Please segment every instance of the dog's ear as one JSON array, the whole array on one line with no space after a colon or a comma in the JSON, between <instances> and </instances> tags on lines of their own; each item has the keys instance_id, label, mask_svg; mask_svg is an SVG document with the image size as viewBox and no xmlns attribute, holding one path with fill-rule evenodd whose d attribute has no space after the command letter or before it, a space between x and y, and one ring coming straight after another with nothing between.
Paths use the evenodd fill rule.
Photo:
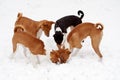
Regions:
<instances>
[{"instance_id":1,"label":"dog's ear","mask_svg":"<svg viewBox=\"0 0 120 80\"><path fill-rule=\"evenodd\" d=\"M53 50L52 48L52 51L53 53L57 53L57 50Z\"/></svg>"},{"instance_id":2,"label":"dog's ear","mask_svg":"<svg viewBox=\"0 0 120 80\"><path fill-rule=\"evenodd\" d=\"M22 13L18 13L17 18L18 21L22 16Z\"/></svg>"},{"instance_id":3,"label":"dog's ear","mask_svg":"<svg viewBox=\"0 0 120 80\"><path fill-rule=\"evenodd\" d=\"M56 51L52 49L52 52L54 52Z\"/></svg>"},{"instance_id":4,"label":"dog's ear","mask_svg":"<svg viewBox=\"0 0 120 80\"><path fill-rule=\"evenodd\" d=\"M54 51L52 48L52 53Z\"/></svg>"},{"instance_id":5,"label":"dog's ear","mask_svg":"<svg viewBox=\"0 0 120 80\"><path fill-rule=\"evenodd\" d=\"M70 54L71 54L71 53L68 48L65 50L65 53Z\"/></svg>"},{"instance_id":6,"label":"dog's ear","mask_svg":"<svg viewBox=\"0 0 120 80\"><path fill-rule=\"evenodd\" d=\"M51 24L54 24L56 22L50 21Z\"/></svg>"},{"instance_id":7,"label":"dog's ear","mask_svg":"<svg viewBox=\"0 0 120 80\"><path fill-rule=\"evenodd\" d=\"M42 28L47 27L45 26L50 26L50 28L52 24L56 22L45 20L41 20L43 21L39 21L39 27Z\"/></svg>"},{"instance_id":8,"label":"dog's ear","mask_svg":"<svg viewBox=\"0 0 120 80\"><path fill-rule=\"evenodd\" d=\"M69 51L68 47L66 50L67 51Z\"/></svg>"},{"instance_id":9,"label":"dog's ear","mask_svg":"<svg viewBox=\"0 0 120 80\"><path fill-rule=\"evenodd\" d=\"M52 36L55 37L55 34Z\"/></svg>"},{"instance_id":10,"label":"dog's ear","mask_svg":"<svg viewBox=\"0 0 120 80\"><path fill-rule=\"evenodd\" d=\"M65 48L64 44L62 47L61 45L62 49L66 49Z\"/></svg>"}]
</instances>

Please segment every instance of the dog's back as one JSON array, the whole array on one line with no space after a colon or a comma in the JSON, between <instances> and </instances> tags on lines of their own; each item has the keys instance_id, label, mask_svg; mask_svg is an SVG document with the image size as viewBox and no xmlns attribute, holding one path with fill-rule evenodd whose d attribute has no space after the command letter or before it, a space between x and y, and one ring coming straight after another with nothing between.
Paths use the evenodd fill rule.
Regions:
<instances>
[{"instance_id":1,"label":"dog's back","mask_svg":"<svg viewBox=\"0 0 120 80\"><path fill-rule=\"evenodd\" d=\"M81 12L82 15L80 17L73 15L71 15L63 17L56 21L55 26L55 31L57 27L60 27L63 33L67 33L67 28L71 26L75 27L77 25L81 23L82 23L82 19L84 15L83 11L79 10L78 13L79 16Z\"/></svg>"},{"instance_id":2,"label":"dog's back","mask_svg":"<svg viewBox=\"0 0 120 80\"><path fill-rule=\"evenodd\" d=\"M20 13L18 13L17 19L15 23L15 27L17 25L23 25L25 28L31 26L36 26L36 24L34 24L38 22L36 21L35 21L29 18L22 16L22 14Z\"/></svg>"},{"instance_id":3,"label":"dog's back","mask_svg":"<svg viewBox=\"0 0 120 80\"><path fill-rule=\"evenodd\" d=\"M23 44L24 46L29 48L33 54L45 54L44 43L40 40L25 32L17 32L15 33L14 34L14 35L12 39L13 45L13 52L15 52L16 51L17 43Z\"/></svg>"},{"instance_id":4,"label":"dog's back","mask_svg":"<svg viewBox=\"0 0 120 80\"><path fill-rule=\"evenodd\" d=\"M103 25L99 23L93 24L94 23L85 22L87 23L83 23L76 26L69 34L67 38L67 41L69 41L70 37L71 37L77 34L82 38L86 38L88 36L95 35L99 33L103 30ZM102 27L98 29L99 24L101 26Z\"/></svg>"},{"instance_id":5,"label":"dog's back","mask_svg":"<svg viewBox=\"0 0 120 80\"><path fill-rule=\"evenodd\" d=\"M82 23L82 22L79 18L79 17L72 15L70 16L66 16L56 21L55 28L56 29L58 27L60 27L63 33L67 33L66 29L71 26L75 26L80 23Z\"/></svg>"},{"instance_id":6,"label":"dog's back","mask_svg":"<svg viewBox=\"0 0 120 80\"><path fill-rule=\"evenodd\" d=\"M39 35L36 33L40 33L39 31L41 28L43 32L44 30L45 35L49 37L49 33L51 29L52 25L52 24L55 22L46 20L36 21L26 17L22 16L22 13L18 13L17 19L15 23L15 24L14 32L20 31L24 31L36 37ZM41 33L39 36L40 38Z\"/></svg>"}]
</instances>

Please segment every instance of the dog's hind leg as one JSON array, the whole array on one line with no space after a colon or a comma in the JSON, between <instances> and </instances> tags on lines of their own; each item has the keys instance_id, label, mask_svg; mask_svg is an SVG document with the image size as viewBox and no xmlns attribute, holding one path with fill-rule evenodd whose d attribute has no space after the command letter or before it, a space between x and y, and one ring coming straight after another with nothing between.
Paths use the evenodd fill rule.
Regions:
<instances>
[{"instance_id":1,"label":"dog's hind leg","mask_svg":"<svg viewBox=\"0 0 120 80\"><path fill-rule=\"evenodd\" d=\"M30 60L34 68L38 67L37 66L37 60L36 55L32 54L30 50Z\"/></svg>"},{"instance_id":2,"label":"dog's hind leg","mask_svg":"<svg viewBox=\"0 0 120 80\"><path fill-rule=\"evenodd\" d=\"M16 52L17 44L17 43L13 41L12 43L13 45L13 52L10 56L10 59L13 59L16 53L14 52Z\"/></svg>"},{"instance_id":3,"label":"dog's hind leg","mask_svg":"<svg viewBox=\"0 0 120 80\"><path fill-rule=\"evenodd\" d=\"M101 41L102 35L97 35L93 37L91 37L91 43L94 50L99 57L102 58L102 55L99 49L99 46Z\"/></svg>"},{"instance_id":4,"label":"dog's hind leg","mask_svg":"<svg viewBox=\"0 0 120 80\"><path fill-rule=\"evenodd\" d=\"M17 47L17 43L14 41L13 42L13 53L15 53Z\"/></svg>"},{"instance_id":5,"label":"dog's hind leg","mask_svg":"<svg viewBox=\"0 0 120 80\"><path fill-rule=\"evenodd\" d=\"M39 56L37 54L36 56L38 65L39 64L40 64Z\"/></svg>"},{"instance_id":6,"label":"dog's hind leg","mask_svg":"<svg viewBox=\"0 0 120 80\"><path fill-rule=\"evenodd\" d=\"M22 44L23 49L23 53L25 56L26 58L27 56L27 48L23 45Z\"/></svg>"}]
</instances>

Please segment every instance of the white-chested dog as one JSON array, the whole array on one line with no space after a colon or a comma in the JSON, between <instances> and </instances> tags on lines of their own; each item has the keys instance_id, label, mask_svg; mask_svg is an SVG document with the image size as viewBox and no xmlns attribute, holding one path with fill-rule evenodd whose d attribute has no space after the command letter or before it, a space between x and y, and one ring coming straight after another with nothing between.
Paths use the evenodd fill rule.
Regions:
<instances>
[{"instance_id":1,"label":"white-chested dog","mask_svg":"<svg viewBox=\"0 0 120 80\"><path fill-rule=\"evenodd\" d=\"M61 46L66 46L64 44L66 40L67 37L66 36L68 27L72 28L71 29L71 30L77 25L81 23L82 23L82 18L83 20L84 15L83 11L79 10L78 13L79 17L74 15L71 15L65 16L59 19L55 22L55 28L54 26L55 30L55 34L53 36L58 48L60 49Z\"/></svg>"}]
</instances>

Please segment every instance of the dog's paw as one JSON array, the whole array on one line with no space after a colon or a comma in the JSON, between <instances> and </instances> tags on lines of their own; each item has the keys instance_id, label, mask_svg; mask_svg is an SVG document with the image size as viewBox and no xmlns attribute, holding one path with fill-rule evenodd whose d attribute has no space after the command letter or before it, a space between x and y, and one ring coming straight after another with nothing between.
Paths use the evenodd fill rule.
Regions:
<instances>
[{"instance_id":1,"label":"dog's paw","mask_svg":"<svg viewBox=\"0 0 120 80\"><path fill-rule=\"evenodd\" d=\"M10 58L11 60L14 58L14 54L12 54L9 56L9 60Z\"/></svg>"},{"instance_id":2,"label":"dog's paw","mask_svg":"<svg viewBox=\"0 0 120 80\"><path fill-rule=\"evenodd\" d=\"M99 58L98 61L98 62L102 63L103 62L103 58Z\"/></svg>"}]
</instances>

